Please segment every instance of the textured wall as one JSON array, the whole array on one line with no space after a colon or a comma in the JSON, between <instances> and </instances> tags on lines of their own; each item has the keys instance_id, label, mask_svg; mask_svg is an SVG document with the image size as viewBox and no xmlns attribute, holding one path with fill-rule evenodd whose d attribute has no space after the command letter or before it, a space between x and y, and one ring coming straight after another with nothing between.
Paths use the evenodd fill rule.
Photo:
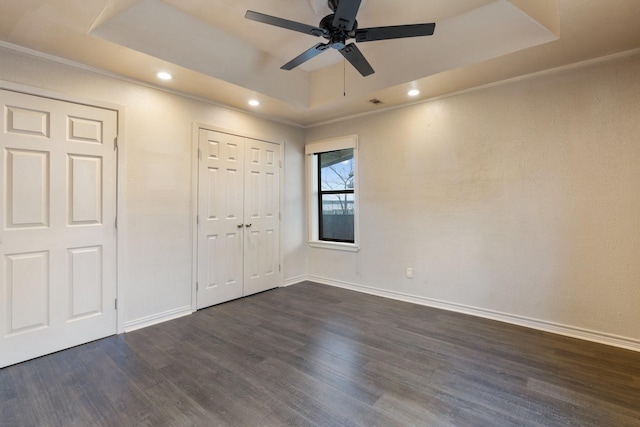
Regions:
<instances>
[{"instance_id":1,"label":"textured wall","mask_svg":"<svg viewBox=\"0 0 640 427\"><path fill-rule=\"evenodd\" d=\"M127 322L190 305L191 260L191 127L193 120L230 129L241 129L274 141L286 141L283 246L285 280L311 275L579 328L640 340L640 93L640 58L636 56L509 84L307 130L306 141L357 133L360 137L361 249L359 253L314 249L305 248L304 221L302 131L233 111L0 48L0 80L18 83L125 106L125 186L120 237L124 247L121 288ZM405 267L413 267L415 279L405 279Z\"/></svg>"},{"instance_id":2,"label":"textured wall","mask_svg":"<svg viewBox=\"0 0 640 427\"><path fill-rule=\"evenodd\" d=\"M119 196L124 215L119 218L119 239L124 252L120 254L120 293L125 323L191 306L192 236L191 188L192 126L194 121L221 127L276 142L285 142L285 185L287 193L284 197L283 224L282 250L284 255L284 280L303 275L306 268L304 208L303 133L301 129L278 124L236 111L223 108L20 53L0 47L0 80L41 88L71 96L120 105L125 108L124 151L124 194Z\"/></svg>"},{"instance_id":3,"label":"textured wall","mask_svg":"<svg viewBox=\"0 0 640 427\"><path fill-rule=\"evenodd\" d=\"M589 331L623 337L638 342L640 333L640 59L638 55L537 77L307 130L307 142L356 133L359 137L360 222L361 252L353 253L316 249L309 250L309 273L313 276L421 297ZM405 278L405 267L414 267L414 280Z\"/></svg>"}]
</instances>

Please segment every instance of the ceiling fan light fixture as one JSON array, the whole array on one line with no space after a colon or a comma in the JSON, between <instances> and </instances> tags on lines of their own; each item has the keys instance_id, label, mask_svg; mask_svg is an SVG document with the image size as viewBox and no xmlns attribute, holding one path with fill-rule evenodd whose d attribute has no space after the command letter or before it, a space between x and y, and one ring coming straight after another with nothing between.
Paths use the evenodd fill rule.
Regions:
<instances>
[{"instance_id":1,"label":"ceiling fan light fixture","mask_svg":"<svg viewBox=\"0 0 640 427\"><path fill-rule=\"evenodd\" d=\"M413 97L418 96L420 93L421 92L417 89L412 89L407 92L407 94L408 96Z\"/></svg>"}]
</instances>

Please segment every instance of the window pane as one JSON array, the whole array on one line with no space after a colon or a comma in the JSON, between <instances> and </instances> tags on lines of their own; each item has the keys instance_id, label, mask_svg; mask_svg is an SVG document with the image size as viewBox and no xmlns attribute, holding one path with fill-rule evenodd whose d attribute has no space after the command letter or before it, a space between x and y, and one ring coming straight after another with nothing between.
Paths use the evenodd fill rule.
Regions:
<instances>
[{"instance_id":1,"label":"window pane","mask_svg":"<svg viewBox=\"0 0 640 427\"><path fill-rule=\"evenodd\" d=\"M331 194L329 195L322 195L321 224L320 240L332 240L350 242L354 242L354 194Z\"/></svg>"},{"instance_id":2,"label":"window pane","mask_svg":"<svg viewBox=\"0 0 640 427\"><path fill-rule=\"evenodd\" d=\"M321 153L319 154L320 174L320 186L322 191L333 190L353 190L354 186L354 162L353 149L345 149L336 151Z\"/></svg>"}]
</instances>

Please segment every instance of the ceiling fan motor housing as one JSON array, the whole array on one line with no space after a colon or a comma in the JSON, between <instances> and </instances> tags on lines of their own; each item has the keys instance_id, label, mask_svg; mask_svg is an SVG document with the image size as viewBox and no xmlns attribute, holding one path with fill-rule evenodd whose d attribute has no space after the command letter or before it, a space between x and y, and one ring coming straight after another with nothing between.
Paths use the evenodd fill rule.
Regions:
<instances>
[{"instance_id":1,"label":"ceiling fan motor housing","mask_svg":"<svg viewBox=\"0 0 640 427\"><path fill-rule=\"evenodd\" d=\"M354 22L354 25L352 30L348 32L340 28L333 26L334 14L331 14L324 17L320 22L319 27L324 30L323 37L329 40L329 43L332 48L339 50L343 49L346 45L346 40L349 38L354 38L357 27L357 21Z\"/></svg>"}]
</instances>

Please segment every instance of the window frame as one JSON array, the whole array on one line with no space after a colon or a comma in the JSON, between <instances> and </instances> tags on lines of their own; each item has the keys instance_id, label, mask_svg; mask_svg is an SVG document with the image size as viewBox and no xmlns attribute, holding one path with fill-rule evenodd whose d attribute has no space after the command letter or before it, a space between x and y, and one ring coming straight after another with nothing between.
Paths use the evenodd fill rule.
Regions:
<instances>
[{"instance_id":1,"label":"window frame","mask_svg":"<svg viewBox=\"0 0 640 427\"><path fill-rule=\"evenodd\" d=\"M316 167L318 176L316 189L318 200L318 212L317 210L318 218L318 241L325 242L344 243L355 244L355 229L354 232L354 241L343 239L332 239L324 237L323 229L324 227L323 202L323 195L342 195L353 194L355 199L355 188L339 190L322 190L322 174L321 159L323 154L331 153L335 151L329 151L327 152L320 152L315 154L317 161ZM354 168L355 170L355 157L353 157ZM352 150L352 155L354 150L350 148L346 150ZM354 176L354 188L355 186L355 174ZM355 219L355 209L354 211L354 221ZM345 196L345 204L347 199Z\"/></svg>"},{"instance_id":2,"label":"window frame","mask_svg":"<svg viewBox=\"0 0 640 427\"><path fill-rule=\"evenodd\" d=\"M359 210L358 195L359 191L358 168L358 135L350 135L342 137L312 142L305 145L305 154L307 158L307 175L308 229L308 244L312 247L349 251L355 252L359 250ZM353 149L354 177L354 186L352 190L340 191L353 193L354 199L354 243L349 242L329 240L320 240L320 211L321 207L319 187L320 173L318 161L319 153L342 150L345 149Z\"/></svg>"}]
</instances>

